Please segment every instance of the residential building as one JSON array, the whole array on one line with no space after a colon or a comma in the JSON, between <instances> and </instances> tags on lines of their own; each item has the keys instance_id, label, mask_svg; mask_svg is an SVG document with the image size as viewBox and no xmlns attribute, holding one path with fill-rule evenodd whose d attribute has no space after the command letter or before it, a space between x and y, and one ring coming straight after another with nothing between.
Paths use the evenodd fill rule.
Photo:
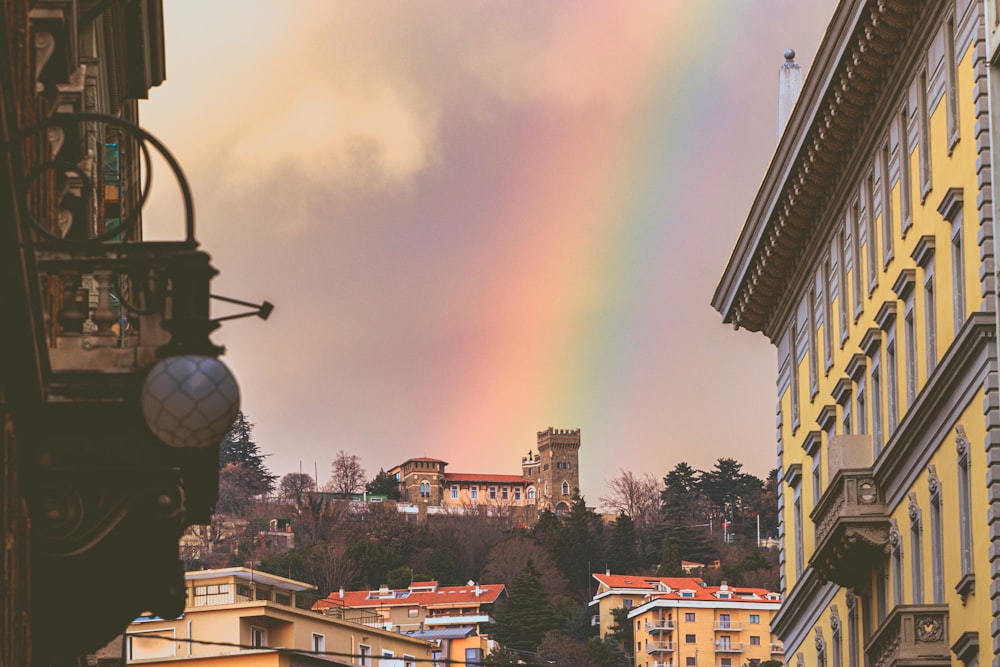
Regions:
<instances>
[{"instance_id":1,"label":"residential building","mask_svg":"<svg viewBox=\"0 0 1000 667\"><path fill-rule=\"evenodd\" d=\"M596 609L601 638L610 632L615 623L611 611L619 607L628 610L627 618L634 628L635 645L631 649L636 667L664 667L668 665L734 667L775 659L783 661L783 647L770 630L770 623L782 604L780 594L756 588L707 585L702 579L687 577L649 577L606 574L593 574L599 590L590 604Z\"/></svg>"},{"instance_id":2,"label":"residential building","mask_svg":"<svg viewBox=\"0 0 1000 667\"><path fill-rule=\"evenodd\" d=\"M137 619L127 628L127 662L146 665L253 665L283 667L298 665L325 664L409 667L430 662L435 645L430 642L384 629L375 613L360 613L335 616L318 613L309 609L315 602L312 585L244 568L186 572L187 605L181 618L173 619L145 616Z\"/></svg>"},{"instance_id":3,"label":"residential building","mask_svg":"<svg viewBox=\"0 0 1000 667\"><path fill-rule=\"evenodd\" d=\"M437 581L412 582L406 589L391 589L385 586L377 590L339 591L316 602L312 609L333 616L364 612L375 616L380 627L437 641L446 641L446 653L466 655L468 649L474 654L479 650L484 657L488 651L486 626L494 621L491 615L495 604L506 592L504 584L479 584L471 582L464 586L440 586ZM434 634L430 630L454 631Z\"/></svg>"},{"instance_id":4,"label":"residential building","mask_svg":"<svg viewBox=\"0 0 1000 667\"><path fill-rule=\"evenodd\" d=\"M988 82L996 48L996 3L965 0L844 0L838 4L712 302L728 324L764 334L777 349L777 446L780 474L781 585L786 601L772 624L794 664L842 666L997 662L1000 628L1000 569L990 566L1000 544L1000 526L995 519L1000 478L991 466L1000 453L1000 387L998 383L994 211Z\"/></svg>"},{"instance_id":5,"label":"residential building","mask_svg":"<svg viewBox=\"0 0 1000 667\"><path fill-rule=\"evenodd\" d=\"M410 459L388 471L400 485L403 503L435 506L453 509L464 509L480 507L499 509L529 508L533 514L546 509L556 512L569 511L573 494L579 491L579 469L580 429L556 429L551 427L537 433L537 452L531 451L522 460L522 471L520 475L511 475L488 473L455 473L446 471L447 461L425 457Z\"/></svg>"}]
</instances>

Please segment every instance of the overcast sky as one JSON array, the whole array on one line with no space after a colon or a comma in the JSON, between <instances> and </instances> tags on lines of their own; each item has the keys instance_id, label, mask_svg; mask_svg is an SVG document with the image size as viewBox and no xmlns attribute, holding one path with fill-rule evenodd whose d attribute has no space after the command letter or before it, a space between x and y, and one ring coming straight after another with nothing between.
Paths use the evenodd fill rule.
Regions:
<instances>
[{"instance_id":1,"label":"overcast sky","mask_svg":"<svg viewBox=\"0 0 1000 667\"><path fill-rule=\"evenodd\" d=\"M200 240L221 272L212 288L218 294L277 305L269 322L249 319L226 323L214 337L241 384L243 406L273 473L318 470L323 484L337 450L358 454L369 476L415 456L448 460L450 472L520 473L520 461L545 427L582 428L581 491L594 506L620 468L662 476L681 460L706 470L721 456L734 457L760 477L774 466L775 352L763 336L726 327L709 303L776 144L777 82L785 48L793 47L806 71L834 9L833 0L666 0L659 2L483 2L467 0L404 2L171 0L165 4L167 79L141 107L141 124L165 142L186 170L194 191ZM169 182L159 177L144 223L151 237L169 237L177 228Z\"/></svg>"}]
</instances>

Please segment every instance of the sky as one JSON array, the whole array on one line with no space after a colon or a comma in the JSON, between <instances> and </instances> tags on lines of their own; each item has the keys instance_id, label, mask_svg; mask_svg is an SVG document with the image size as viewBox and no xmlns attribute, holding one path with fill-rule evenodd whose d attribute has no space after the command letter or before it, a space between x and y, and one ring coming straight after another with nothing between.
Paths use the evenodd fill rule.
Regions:
<instances>
[{"instance_id":1,"label":"sky","mask_svg":"<svg viewBox=\"0 0 1000 667\"><path fill-rule=\"evenodd\" d=\"M415 456L447 460L448 471L519 474L521 457L536 445L536 433L548 427L581 429L581 493L594 506L622 469L661 477L681 461L707 471L719 457L733 457L761 478L775 465L775 351L763 335L733 330L709 304L776 145L778 73L787 47L807 71L834 9L833 0L663 0L659 2L423 0L419 2L172 0L165 4L167 79L140 107L141 124L166 144L182 165L194 193L198 239L219 270L213 293L277 306L267 322L254 318L227 322L213 337L240 383L243 406L273 473L318 471L323 484L338 450L358 455L369 477ZM154 192L143 216L147 238L177 238L181 229L175 186L154 167Z\"/></svg>"}]
</instances>

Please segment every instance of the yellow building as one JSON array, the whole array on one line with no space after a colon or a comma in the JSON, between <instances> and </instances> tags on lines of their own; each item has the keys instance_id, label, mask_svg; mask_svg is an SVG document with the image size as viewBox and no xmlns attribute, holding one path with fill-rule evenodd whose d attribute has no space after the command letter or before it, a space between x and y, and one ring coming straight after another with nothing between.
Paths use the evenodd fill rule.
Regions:
<instances>
[{"instance_id":1,"label":"yellow building","mask_svg":"<svg viewBox=\"0 0 1000 667\"><path fill-rule=\"evenodd\" d=\"M783 646L771 632L770 623L782 604L780 594L754 588L706 585L700 578L649 577L606 574L593 574L599 588L590 605L596 607L601 638L610 632L614 622L612 610L618 608L628 609L628 621L633 624L635 642L634 651L636 667L737 667L748 664L753 665L772 659L783 660Z\"/></svg>"},{"instance_id":2,"label":"yellow building","mask_svg":"<svg viewBox=\"0 0 1000 667\"><path fill-rule=\"evenodd\" d=\"M309 610L315 601L312 585L243 568L230 568L186 573L187 603L183 616L174 620L151 617L139 618L128 627L126 650L129 664L164 665L181 662L186 665L252 665L283 667L304 664L330 664L405 667L429 663L435 656L433 642L385 630L376 614L360 612L335 618Z\"/></svg>"},{"instance_id":3,"label":"yellow building","mask_svg":"<svg viewBox=\"0 0 1000 667\"><path fill-rule=\"evenodd\" d=\"M997 371L995 246L988 83L994 33L996 3L965 0L843 0L836 8L712 303L728 324L764 334L778 350L778 436L783 606L773 625L795 665L849 666L942 665L997 660L998 603L992 602L1000 574L989 562L1000 536L993 500L1000 497L1000 475L990 467L1000 454L1000 398Z\"/></svg>"}]
</instances>

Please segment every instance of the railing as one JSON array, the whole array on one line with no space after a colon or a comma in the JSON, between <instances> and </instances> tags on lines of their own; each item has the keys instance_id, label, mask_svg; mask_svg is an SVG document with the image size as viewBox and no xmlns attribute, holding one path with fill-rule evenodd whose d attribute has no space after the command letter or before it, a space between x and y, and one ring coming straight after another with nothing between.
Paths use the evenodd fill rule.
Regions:
<instances>
[{"instance_id":1,"label":"railing","mask_svg":"<svg viewBox=\"0 0 1000 667\"><path fill-rule=\"evenodd\" d=\"M646 647L647 654L651 654L676 651L674 642L669 642L659 641L657 642L650 642Z\"/></svg>"},{"instance_id":2,"label":"railing","mask_svg":"<svg viewBox=\"0 0 1000 667\"><path fill-rule=\"evenodd\" d=\"M744 651L744 644L741 642L720 642L715 642L715 651L718 653L740 653Z\"/></svg>"},{"instance_id":3,"label":"railing","mask_svg":"<svg viewBox=\"0 0 1000 667\"><path fill-rule=\"evenodd\" d=\"M743 628L743 622L717 621L714 626L715 631L741 631Z\"/></svg>"},{"instance_id":4,"label":"railing","mask_svg":"<svg viewBox=\"0 0 1000 667\"><path fill-rule=\"evenodd\" d=\"M784 648L783 644L779 643L770 643L770 652L773 654L784 654Z\"/></svg>"},{"instance_id":5,"label":"railing","mask_svg":"<svg viewBox=\"0 0 1000 667\"><path fill-rule=\"evenodd\" d=\"M875 632L865 648L869 664L873 667L895 667L899 665L927 664L950 664L951 659L948 628L949 614L947 605L901 605L895 607Z\"/></svg>"},{"instance_id":6,"label":"railing","mask_svg":"<svg viewBox=\"0 0 1000 667\"><path fill-rule=\"evenodd\" d=\"M220 605L233 604L251 601L251 598L243 595L239 595L231 591L227 593L221 593L206 595L194 595L192 599L192 606L199 607Z\"/></svg>"},{"instance_id":7,"label":"railing","mask_svg":"<svg viewBox=\"0 0 1000 667\"><path fill-rule=\"evenodd\" d=\"M674 663L672 662L666 662L659 661L651 663L653 667L675 667Z\"/></svg>"},{"instance_id":8,"label":"railing","mask_svg":"<svg viewBox=\"0 0 1000 667\"><path fill-rule=\"evenodd\" d=\"M646 631L651 633L654 632L666 632L674 630L674 622L670 619L658 619L660 620L647 621L645 625Z\"/></svg>"}]
</instances>

